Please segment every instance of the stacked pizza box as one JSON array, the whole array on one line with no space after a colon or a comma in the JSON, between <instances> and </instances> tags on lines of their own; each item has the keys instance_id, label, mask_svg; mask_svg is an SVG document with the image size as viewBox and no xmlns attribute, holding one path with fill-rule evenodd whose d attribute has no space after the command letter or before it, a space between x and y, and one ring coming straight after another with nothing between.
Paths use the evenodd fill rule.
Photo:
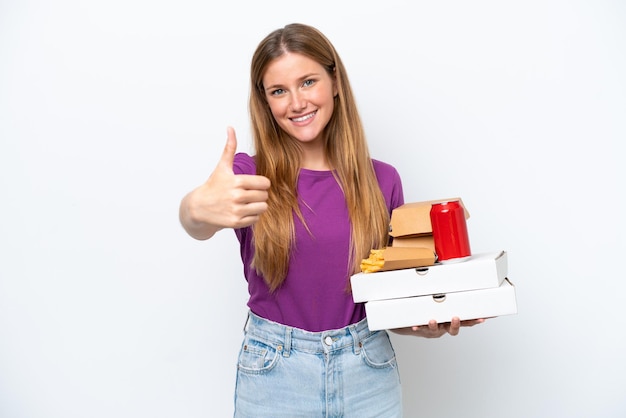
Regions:
<instances>
[{"instance_id":1,"label":"stacked pizza box","mask_svg":"<svg viewBox=\"0 0 626 418\"><path fill-rule=\"evenodd\" d=\"M382 252L384 262L376 272L360 272L351 277L352 294L355 303L364 302L370 330L399 328L427 324L432 318L438 322L449 322L454 316L464 320L488 318L517 313L515 288L508 276L508 253L503 250L490 252L472 253L470 257L458 262L442 263L437 261L430 222L430 208L434 204L443 200L408 203L392 211L390 231L392 244ZM467 219L470 214L463 204Z\"/></svg>"}]
</instances>

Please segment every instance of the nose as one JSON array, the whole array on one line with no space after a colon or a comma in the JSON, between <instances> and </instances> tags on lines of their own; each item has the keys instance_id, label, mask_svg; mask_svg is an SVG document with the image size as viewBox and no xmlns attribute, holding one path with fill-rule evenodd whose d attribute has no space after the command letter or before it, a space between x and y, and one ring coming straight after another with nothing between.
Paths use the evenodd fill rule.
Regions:
<instances>
[{"instance_id":1,"label":"nose","mask_svg":"<svg viewBox=\"0 0 626 418\"><path fill-rule=\"evenodd\" d=\"M294 92L291 99L291 103L290 103L292 111L296 112L300 112L306 108L307 104L306 98L304 94L300 92Z\"/></svg>"}]
</instances>

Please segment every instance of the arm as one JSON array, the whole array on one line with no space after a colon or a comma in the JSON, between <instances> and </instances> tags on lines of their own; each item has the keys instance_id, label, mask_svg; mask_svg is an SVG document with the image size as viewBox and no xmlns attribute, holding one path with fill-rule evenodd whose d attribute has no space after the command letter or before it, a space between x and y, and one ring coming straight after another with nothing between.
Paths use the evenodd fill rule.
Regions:
<instances>
[{"instance_id":1,"label":"arm","mask_svg":"<svg viewBox=\"0 0 626 418\"><path fill-rule=\"evenodd\" d=\"M179 210L179 219L186 232L192 237L199 240L209 239L219 230L225 228L241 228L254 224L262 213L267 209L267 200L270 181L266 177L254 175L236 175L233 171L233 163L237 145L235 133L232 128L228 128L228 139L221 158L212 174L205 183L191 191L182 199Z\"/></svg>"},{"instance_id":2,"label":"arm","mask_svg":"<svg viewBox=\"0 0 626 418\"><path fill-rule=\"evenodd\" d=\"M179 217L181 224L187 233L192 237L198 240L205 240L210 238L218 231L223 228L212 222L207 217L203 218L200 209L203 205L201 201L205 193L201 186L190 192L182 199L179 210Z\"/></svg>"}]
</instances>

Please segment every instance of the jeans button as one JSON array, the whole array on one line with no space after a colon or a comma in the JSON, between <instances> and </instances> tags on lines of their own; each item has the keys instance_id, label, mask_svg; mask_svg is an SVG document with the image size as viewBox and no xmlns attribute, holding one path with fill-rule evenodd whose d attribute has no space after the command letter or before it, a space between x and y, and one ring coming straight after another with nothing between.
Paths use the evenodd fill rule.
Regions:
<instances>
[{"instance_id":1,"label":"jeans button","mask_svg":"<svg viewBox=\"0 0 626 418\"><path fill-rule=\"evenodd\" d=\"M333 341L331 337L329 336L327 336L326 338L325 336L324 343L329 346L332 345Z\"/></svg>"}]
</instances>

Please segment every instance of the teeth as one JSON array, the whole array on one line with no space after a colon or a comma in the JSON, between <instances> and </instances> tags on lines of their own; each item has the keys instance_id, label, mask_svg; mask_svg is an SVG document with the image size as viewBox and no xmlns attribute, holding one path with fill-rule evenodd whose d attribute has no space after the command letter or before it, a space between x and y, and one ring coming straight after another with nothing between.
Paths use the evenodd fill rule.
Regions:
<instances>
[{"instance_id":1,"label":"teeth","mask_svg":"<svg viewBox=\"0 0 626 418\"><path fill-rule=\"evenodd\" d=\"M301 122L311 118L314 116L315 112L314 112L307 115L297 118L295 118L291 119L295 122Z\"/></svg>"}]
</instances>

